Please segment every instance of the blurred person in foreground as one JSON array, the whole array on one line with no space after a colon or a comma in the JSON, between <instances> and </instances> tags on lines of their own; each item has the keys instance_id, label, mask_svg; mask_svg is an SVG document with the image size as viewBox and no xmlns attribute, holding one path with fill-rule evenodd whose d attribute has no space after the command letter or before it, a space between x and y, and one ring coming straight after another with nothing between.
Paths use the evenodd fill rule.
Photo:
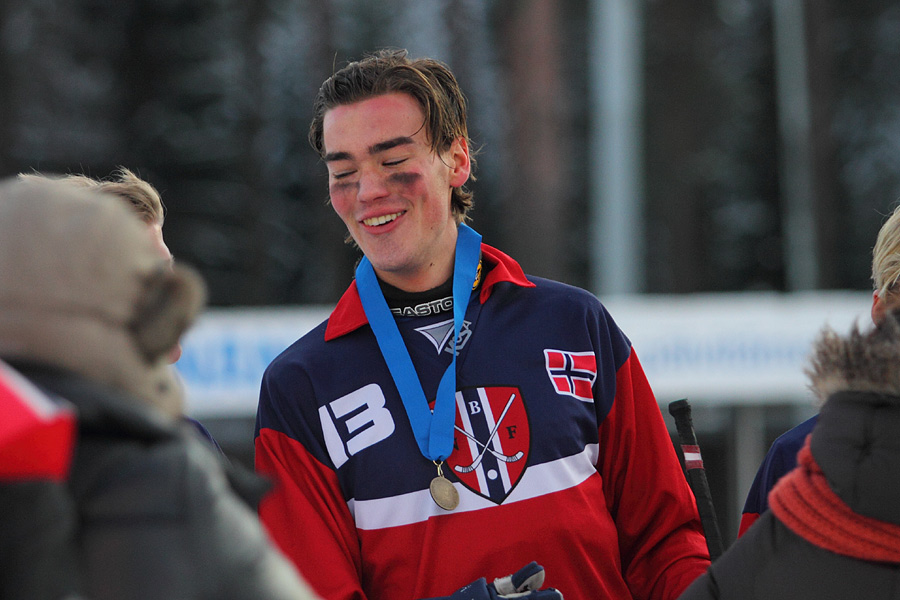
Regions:
<instances>
[{"instance_id":1,"label":"blurred person in foreground","mask_svg":"<svg viewBox=\"0 0 900 600\"><path fill-rule=\"evenodd\" d=\"M51 406L71 411L77 431L71 453L56 472L41 475L23 470L0 478L0 506L23 509L0 513L0 520L13 520L12 527L0 522L0 597L30 599L84 597L90 600L253 599L301 599L313 597L292 566L272 545L253 511L266 487L258 478L222 461L182 418L182 390L169 364L169 352L204 305L205 289L198 275L162 256L140 219L116 197L50 180L8 180L0 182L0 355L5 375L23 376L40 394ZM47 438L33 437L12 456L12 464L26 452L44 452ZM29 517L39 525L32 530L47 537L24 541L7 533L27 529ZM42 480L56 483L55 489L43 485L31 495L24 483ZM53 500L39 510L28 511L34 498ZM7 407L22 404L7 394ZM52 556L41 555L43 548L53 548ZM41 526L49 520L60 527Z\"/></svg>"},{"instance_id":2,"label":"blurred person in foreground","mask_svg":"<svg viewBox=\"0 0 900 600\"><path fill-rule=\"evenodd\" d=\"M329 318L282 353L268 366L262 381L255 445L257 470L276 479L276 489L260 504L263 521L317 592L329 600L368 598L374 600L443 597L461 586L514 572L532 561L546 568L546 591L538 580L524 591L535 597L673 599L710 564L696 507L653 394L631 344L596 297L583 290L523 273L520 265L464 224L473 199L465 187L475 165L467 130L467 103L451 71L437 60L409 58L405 51L382 51L341 68L319 88L309 139L327 166L331 204L364 255L352 283Z\"/></svg>"},{"instance_id":3,"label":"blurred person in foreground","mask_svg":"<svg viewBox=\"0 0 900 600\"><path fill-rule=\"evenodd\" d=\"M796 467L778 481L769 496L769 509L682 596L683 600L722 599L797 600L864 599L896 598L897 574L900 569L900 368L900 313L892 312L877 318L878 325L865 334L855 326L845 338L826 328L817 340L807 372L812 390L823 403L817 422L799 450Z\"/></svg>"},{"instance_id":4,"label":"blurred person in foreground","mask_svg":"<svg viewBox=\"0 0 900 600\"><path fill-rule=\"evenodd\" d=\"M125 201L146 225L152 239L161 257L172 263L173 257L163 238L163 226L165 218L165 211L160 194L152 184L136 175L130 170L120 166L109 178L98 179L78 174L69 174L56 177L37 174L19 174L19 179L25 180L40 179L50 179L77 187L111 194ZM206 427L196 419L184 417L196 427L199 433L213 444L224 457L224 452ZM167 355L170 363L175 364L182 356L182 347L179 340L172 348Z\"/></svg>"},{"instance_id":5,"label":"blurred person in foreground","mask_svg":"<svg viewBox=\"0 0 900 600\"><path fill-rule=\"evenodd\" d=\"M796 466L798 452L813 429L819 416L815 415L776 438L760 466L749 491L742 513L738 536L742 536L747 530L768 508L768 495L779 479ZM873 251L872 270L871 276L874 286L871 314L872 322L878 324L885 315L887 305L897 300L897 293L900 286L900 205L898 205L879 231Z\"/></svg>"},{"instance_id":6,"label":"blurred person in foreground","mask_svg":"<svg viewBox=\"0 0 900 600\"><path fill-rule=\"evenodd\" d=\"M0 360L0 492L0 598L39 600L61 598L75 589L74 577L75 561L72 542L75 528L75 510L65 486L72 458L76 432L75 414L69 406L52 400Z\"/></svg>"}]
</instances>

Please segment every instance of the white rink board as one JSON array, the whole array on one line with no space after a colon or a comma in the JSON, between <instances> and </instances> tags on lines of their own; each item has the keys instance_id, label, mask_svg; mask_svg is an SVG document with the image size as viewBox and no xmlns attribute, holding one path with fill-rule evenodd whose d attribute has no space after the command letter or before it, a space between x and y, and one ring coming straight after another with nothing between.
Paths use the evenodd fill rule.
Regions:
<instances>
[{"instance_id":1,"label":"white rink board","mask_svg":"<svg viewBox=\"0 0 900 600\"><path fill-rule=\"evenodd\" d=\"M183 353L176 366L186 387L187 413L193 416L254 416L263 372L270 361L296 340L328 317L331 307L304 307L300 308L240 309L210 309L201 316L182 341Z\"/></svg>"},{"instance_id":2,"label":"white rink board","mask_svg":"<svg viewBox=\"0 0 900 600\"><path fill-rule=\"evenodd\" d=\"M612 299L605 303L616 321L630 339L661 405L685 396L693 403L759 404L810 403L812 398L804 372L813 343L825 324L843 335L856 322L863 330L871 325L871 292L819 292L799 294L742 294L681 296L676 299L661 296Z\"/></svg>"},{"instance_id":3,"label":"white rink board","mask_svg":"<svg viewBox=\"0 0 900 600\"><path fill-rule=\"evenodd\" d=\"M871 293L864 292L818 292L798 294L721 294L674 296L633 296L604 298L605 305L633 344L661 404L684 397L701 404L759 404L810 403L803 372L812 343L825 323L844 334L855 321L865 328L870 324ZM183 340L184 355L176 366L186 386L189 414L196 416L254 416L262 373L269 362L288 345L327 318L331 307L310 307L255 309L209 309Z\"/></svg>"}]
</instances>

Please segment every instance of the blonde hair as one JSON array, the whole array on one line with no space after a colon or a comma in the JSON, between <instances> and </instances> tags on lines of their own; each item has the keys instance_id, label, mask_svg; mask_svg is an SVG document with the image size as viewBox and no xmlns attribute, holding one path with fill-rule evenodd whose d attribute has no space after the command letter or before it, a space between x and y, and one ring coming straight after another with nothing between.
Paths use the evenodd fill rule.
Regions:
<instances>
[{"instance_id":1,"label":"blonde hair","mask_svg":"<svg viewBox=\"0 0 900 600\"><path fill-rule=\"evenodd\" d=\"M874 287L881 298L885 298L896 289L900 276L900 205L898 205L879 231L875 245L873 249L872 276Z\"/></svg>"},{"instance_id":2,"label":"blonde hair","mask_svg":"<svg viewBox=\"0 0 900 600\"><path fill-rule=\"evenodd\" d=\"M119 166L108 178L96 179L81 174L70 174L62 176L47 176L39 174L19 174L18 178L22 180L37 179L49 179L73 185L77 187L91 189L108 193L126 200L144 222L151 224L163 224L165 211L159 193L151 184L135 175L131 170Z\"/></svg>"}]
</instances>

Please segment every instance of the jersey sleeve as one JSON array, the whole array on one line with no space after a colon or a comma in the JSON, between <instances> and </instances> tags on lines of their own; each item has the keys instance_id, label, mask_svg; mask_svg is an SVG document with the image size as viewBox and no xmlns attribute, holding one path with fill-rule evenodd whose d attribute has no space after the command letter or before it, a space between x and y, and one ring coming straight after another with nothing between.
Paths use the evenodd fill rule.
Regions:
<instances>
[{"instance_id":1,"label":"jersey sleeve","mask_svg":"<svg viewBox=\"0 0 900 600\"><path fill-rule=\"evenodd\" d=\"M260 503L261 520L280 549L291 560L319 596L326 600L365 600L361 579L361 555L354 521L340 487L334 468L322 454L316 455L314 431L318 426L315 420L299 411L298 394L311 393L309 386L302 384L302 379L269 367L263 379L257 418L257 431L255 441L255 465L257 472L273 480L274 488Z\"/></svg>"},{"instance_id":2,"label":"jersey sleeve","mask_svg":"<svg viewBox=\"0 0 900 600\"><path fill-rule=\"evenodd\" d=\"M769 484L764 483L765 473L769 470L768 465L772 457L770 452L765 458L758 470L751 485L742 512L737 537L741 537L752 524L758 520L759 516L767 508L767 502L766 498Z\"/></svg>"},{"instance_id":3,"label":"jersey sleeve","mask_svg":"<svg viewBox=\"0 0 900 600\"><path fill-rule=\"evenodd\" d=\"M794 468L798 462L796 457L806 438L812 431L817 420L817 415L798 425L777 438L770 448L760 466L752 483L742 512L738 536L742 536L746 531L768 508L768 494L781 477Z\"/></svg>"},{"instance_id":4,"label":"jersey sleeve","mask_svg":"<svg viewBox=\"0 0 900 600\"><path fill-rule=\"evenodd\" d=\"M740 537L746 532L749 527L759 519L760 515L758 512L742 512L741 519L739 524L738 537Z\"/></svg>"},{"instance_id":5,"label":"jersey sleeve","mask_svg":"<svg viewBox=\"0 0 900 600\"><path fill-rule=\"evenodd\" d=\"M614 401L600 428L600 448L598 469L603 478L607 506L617 525L623 574L634 598L649 599L674 599L695 579L706 571L710 562L695 500L684 475L655 398L636 354L628 345L624 362L616 368Z\"/></svg>"}]
</instances>

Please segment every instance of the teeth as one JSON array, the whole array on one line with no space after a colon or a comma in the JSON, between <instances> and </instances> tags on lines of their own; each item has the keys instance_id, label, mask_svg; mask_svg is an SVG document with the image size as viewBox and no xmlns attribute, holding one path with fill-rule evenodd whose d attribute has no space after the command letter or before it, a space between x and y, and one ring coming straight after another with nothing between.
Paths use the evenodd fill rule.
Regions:
<instances>
[{"instance_id":1,"label":"teeth","mask_svg":"<svg viewBox=\"0 0 900 600\"><path fill-rule=\"evenodd\" d=\"M395 220L402 213L398 212L396 213L390 214L372 218L364 219L363 222L366 226L375 226L382 225L389 222Z\"/></svg>"}]
</instances>

